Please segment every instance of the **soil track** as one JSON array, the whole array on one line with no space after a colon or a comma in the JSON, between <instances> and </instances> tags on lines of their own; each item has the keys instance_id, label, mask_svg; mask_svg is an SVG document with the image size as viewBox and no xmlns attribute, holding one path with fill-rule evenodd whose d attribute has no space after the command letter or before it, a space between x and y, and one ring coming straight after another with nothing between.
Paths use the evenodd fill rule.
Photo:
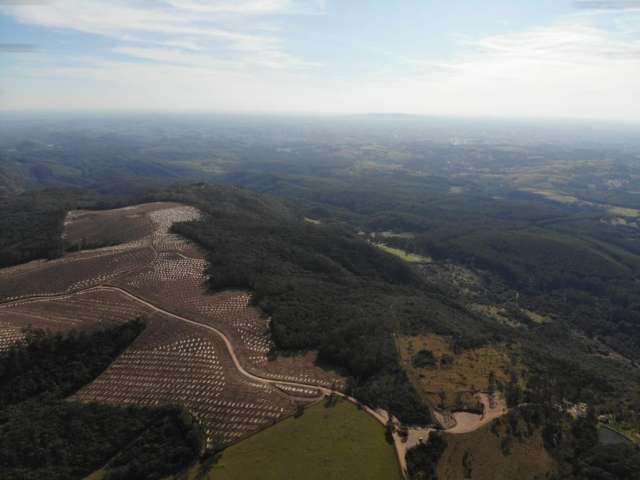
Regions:
<instances>
[{"instance_id":1,"label":"soil track","mask_svg":"<svg viewBox=\"0 0 640 480\"><path fill-rule=\"evenodd\" d=\"M494 398L492 401L487 394L479 394L478 396L484 407L484 413L481 415L473 413L463 412L454 413L453 416L456 422L455 426L446 430L447 433L459 434L472 432L491 422L495 419L507 413L507 408L503 398Z\"/></svg>"}]
</instances>

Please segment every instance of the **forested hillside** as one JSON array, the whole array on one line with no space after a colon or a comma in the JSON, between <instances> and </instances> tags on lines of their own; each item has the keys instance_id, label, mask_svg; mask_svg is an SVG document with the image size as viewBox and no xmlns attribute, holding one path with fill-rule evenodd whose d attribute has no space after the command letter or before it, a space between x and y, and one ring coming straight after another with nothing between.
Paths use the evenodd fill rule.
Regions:
<instances>
[{"instance_id":1,"label":"forested hillside","mask_svg":"<svg viewBox=\"0 0 640 480\"><path fill-rule=\"evenodd\" d=\"M615 350L636 359L640 358L640 340L634 327L640 320L640 295L637 285L640 268L639 231L636 227L606 223L599 212L590 207L555 203L510 190L500 198L476 191L479 181L464 185L471 193L449 194L452 183L446 178L421 180L408 176L378 173L367 175L364 184L361 177L318 177L282 175L266 181L263 175L244 172L240 177L232 176L229 181L240 181L247 186L288 198L305 208L304 214L325 222L342 221L365 233L397 232L383 239L385 244L445 262L451 262L497 275L507 287L524 305L556 315L592 337L598 337Z\"/></svg>"},{"instance_id":2,"label":"forested hillside","mask_svg":"<svg viewBox=\"0 0 640 480\"><path fill-rule=\"evenodd\" d=\"M47 478L63 480L83 478L115 457L107 469L109 479L159 479L180 469L201 452L199 427L189 415L178 407L151 409L132 407L127 408L65 401L66 397L94 379L131 343L145 326L141 321L135 320L124 325L89 333L52 334L41 331L29 331L25 340L0 355L0 477L9 480L22 480Z\"/></svg>"},{"instance_id":3,"label":"forested hillside","mask_svg":"<svg viewBox=\"0 0 640 480\"><path fill-rule=\"evenodd\" d=\"M397 369L397 354L391 340L393 333L430 331L459 338L459 344L464 347L490 342L520 343L531 350L527 360L539 371L552 378L560 376L553 384L571 398L579 397L582 388L597 388L600 393L611 392L613 387L593 374L576 375L583 369L571 360L584 347L570 344L557 337L561 324L548 324L526 332L507 328L470 312L436 288L426 285L416 270L399 260L376 249L344 225L331 222L316 224L305 221L301 212L271 198L232 188L198 186L159 192L159 198L179 199L198 205L207 215L201 222L176 225L176 231L196 240L210 251L210 288L245 287L254 289L254 299L272 318L272 330L277 346L285 351L313 348L319 350L321 360L345 368L354 377L355 391L365 400L391 408L406 420L418 420L412 414L416 407L393 405L393 398L413 398L407 394L393 397L390 392L398 388L405 375ZM532 359L542 357L553 352L541 365ZM566 365L570 365L574 374L568 375ZM598 363L590 360L587 365Z\"/></svg>"}]
</instances>

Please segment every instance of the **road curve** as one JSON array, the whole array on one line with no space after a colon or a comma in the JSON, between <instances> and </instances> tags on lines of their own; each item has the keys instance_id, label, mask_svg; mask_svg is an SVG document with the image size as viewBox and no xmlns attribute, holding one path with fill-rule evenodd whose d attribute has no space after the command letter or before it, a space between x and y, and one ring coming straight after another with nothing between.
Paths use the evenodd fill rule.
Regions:
<instances>
[{"instance_id":1,"label":"road curve","mask_svg":"<svg viewBox=\"0 0 640 480\"><path fill-rule=\"evenodd\" d=\"M246 370L239 361L232 343L224 333L216 327L192 320L164 309L125 289L120 287L105 284L74 291L69 293L65 293L49 295L37 295L25 297L18 299L0 302L0 308L5 305L26 304L52 300L58 298L65 298L89 292L102 291L110 291L120 293L139 303L144 305L155 311L166 315L183 322L212 331L218 335L223 341L237 370L243 375L254 381L264 383L286 385L300 387L310 387L315 388L325 394L330 394L332 390L318 385L287 381L263 377L254 374Z\"/></svg>"},{"instance_id":2,"label":"road curve","mask_svg":"<svg viewBox=\"0 0 640 480\"><path fill-rule=\"evenodd\" d=\"M356 399L341 392L332 390L322 386L304 383L279 380L260 376L247 371L239 361L232 343L226 335L216 327L192 320L164 309L121 287L106 284L94 286L68 293L63 293L51 295L36 295L14 300L0 302L0 308L7 304L26 304L58 298L62 298L93 291L113 291L118 292L137 302L142 304L153 310L178 320L213 332L222 339L237 370L246 377L257 382L275 385L285 385L299 387L315 388L325 395L336 394L356 405L361 406L363 410L384 426L387 422L387 417L382 413L362 404ZM407 479L407 468L404 453L405 448L398 434L394 432L393 437L396 454L403 477Z\"/></svg>"}]
</instances>

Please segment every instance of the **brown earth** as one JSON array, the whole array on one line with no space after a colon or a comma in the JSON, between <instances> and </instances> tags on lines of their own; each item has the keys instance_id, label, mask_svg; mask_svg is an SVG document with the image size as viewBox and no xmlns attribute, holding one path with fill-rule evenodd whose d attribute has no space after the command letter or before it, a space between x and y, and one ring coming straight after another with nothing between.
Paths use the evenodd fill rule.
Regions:
<instances>
[{"instance_id":1,"label":"brown earth","mask_svg":"<svg viewBox=\"0 0 640 480\"><path fill-rule=\"evenodd\" d=\"M82 401L96 401L119 405L136 404L145 405L182 404L203 421L210 441L232 442L269 425L293 412L298 401L309 401L329 392L331 386L342 387L344 380L334 372L316 367L314 353L271 360L267 356L272 347L268 318L250 304L250 293L245 291L207 292L204 253L196 246L168 231L174 222L197 219L200 213L192 207L169 203L154 203L110 211L69 213L65 227L65 241L79 244L118 243L111 246L72 253L54 261L37 261L0 271L0 348L4 348L21 337L20 329L28 325L57 331L95 328L101 325L119 323L141 316L147 320L147 328L128 350L100 376L72 397Z\"/></svg>"}]
</instances>

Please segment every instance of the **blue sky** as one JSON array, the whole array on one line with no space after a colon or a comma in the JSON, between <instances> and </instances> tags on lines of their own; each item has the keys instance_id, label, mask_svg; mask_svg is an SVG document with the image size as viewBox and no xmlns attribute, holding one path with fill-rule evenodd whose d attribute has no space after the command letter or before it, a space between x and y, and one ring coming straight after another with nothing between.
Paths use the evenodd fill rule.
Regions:
<instances>
[{"instance_id":1,"label":"blue sky","mask_svg":"<svg viewBox=\"0 0 640 480\"><path fill-rule=\"evenodd\" d=\"M0 0L0 108L11 110L42 109L84 109L339 113L394 112L441 115L529 117L572 117L640 122L640 0L447 0Z\"/></svg>"}]
</instances>

